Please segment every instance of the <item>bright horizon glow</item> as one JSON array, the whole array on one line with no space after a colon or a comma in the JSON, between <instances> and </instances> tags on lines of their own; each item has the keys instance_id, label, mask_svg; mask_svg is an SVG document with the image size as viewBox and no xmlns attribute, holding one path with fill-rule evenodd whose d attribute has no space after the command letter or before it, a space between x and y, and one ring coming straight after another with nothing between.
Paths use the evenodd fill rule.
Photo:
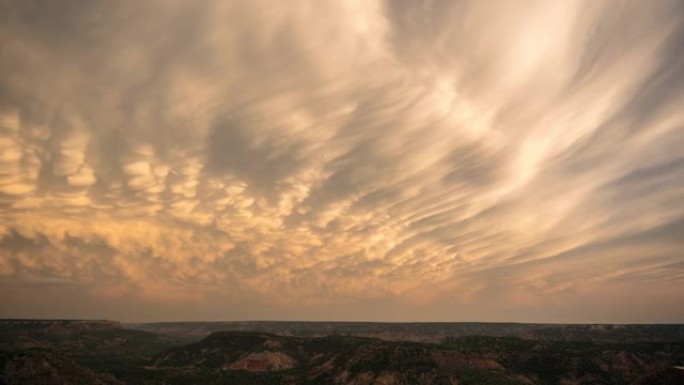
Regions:
<instances>
[{"instance_id":1,"label":"bright horizon glow","mask_svg":"<svg viewBox=\"0 0 684 385\"><path fill-rule=\"evenodd\" d=\"M174 320L462 321L556 323L684 323L684 24L684 9L680 1L547 0L503 1L305 0L282 4L259 0L64 1L47 4L10 0L0 5L0 318L89 318L140 322Z\"/></svg>"}]
</instances>

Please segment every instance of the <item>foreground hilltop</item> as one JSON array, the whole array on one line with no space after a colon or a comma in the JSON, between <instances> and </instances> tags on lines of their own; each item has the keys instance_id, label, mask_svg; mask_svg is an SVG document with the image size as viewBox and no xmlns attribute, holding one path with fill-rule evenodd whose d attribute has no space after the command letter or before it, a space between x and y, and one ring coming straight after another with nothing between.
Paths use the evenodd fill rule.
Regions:
<instances>
[{"instance_id":1,"label":"foreground hilltop","mask_svg":"<svg viewBox=\"0 0 684 385\"><path fill-rule=\"evenodd\" d=\"M125 385L125 383L106 373L97 373L77 364L63 353L40 349L28 349L24 350L7 352L0 351L0 384L13 385L35 384L44 385Z\"/></svg>"}]
</instances>

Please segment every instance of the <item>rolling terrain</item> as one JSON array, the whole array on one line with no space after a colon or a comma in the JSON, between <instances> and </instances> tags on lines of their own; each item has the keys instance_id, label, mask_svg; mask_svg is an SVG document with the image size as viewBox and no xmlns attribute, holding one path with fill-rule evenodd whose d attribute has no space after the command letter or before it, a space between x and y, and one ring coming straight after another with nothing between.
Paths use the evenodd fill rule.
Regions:
<instances>
[{"instance_id":1,"label":"rolling terrain","mask_svg":"<svg viewBox=\"0 0 684 385\"><path fill-rule=\"evenodd\" d=\"M515 337L524 339L562 341L644 342L684 340L684 325L674 324L627 324L623 325L603 324L538 324L516 323L492 323L474 322L452 323L433 322L427 323L389 323L343 322L241 321L239 322L176 322L133 324L124 325L128 328L146 331L164 335L181 336L191 339L198 339L218 331L256 331L287 336L308 337L318 337L330 335L338 335L375 338L392 341L441 342L448 338L470 336Z\"/></svg>"},{"instance_id":2,"label":"rolling terrain","mask_svg":"<svg viewBox=\"0 0 684 385\"><path fill-rule=\"evenodd\" d=\"M516 324L449 324L293 323L285 322L165 324L163 335L158 324L140 325L130 329L109 321L54 321L4 320L0 323L0 385L32 384L171 385L200 384L264 384L337 384L341 385L444 384L454 385L505 384L609 384L662 385L681 384L682 371L674 368L684 362L684 340L681 325L538 325ZM211 331L205 336L187 330L220 329L221 325L238 325L246 330ZM261 329L277 327L277 333L267 333ZM363 336L384 333L385 338Z\"/></svg>"}]
</instances>

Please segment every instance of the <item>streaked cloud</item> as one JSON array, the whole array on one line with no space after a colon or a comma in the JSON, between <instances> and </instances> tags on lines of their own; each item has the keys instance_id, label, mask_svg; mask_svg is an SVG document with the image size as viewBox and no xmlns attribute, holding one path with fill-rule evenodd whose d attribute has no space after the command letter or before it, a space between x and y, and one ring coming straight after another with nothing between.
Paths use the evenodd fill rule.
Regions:
<instances>
[{"instance_id":1,"label":"streaked cloud","mask_svg":"<svg viewBox=\"0 0 684 385\"><path fill-rule=\"evenodd\" d=\"M251 318L328 319L682 322L684 202L684 9L676 0L649 1L300 1L284 4L262 1L67 1L51 4L9 0L0 3L0 284L0 301L4 316L104 316L126 320L170 318L246 319Z\"/></svg>"}]
</instances>

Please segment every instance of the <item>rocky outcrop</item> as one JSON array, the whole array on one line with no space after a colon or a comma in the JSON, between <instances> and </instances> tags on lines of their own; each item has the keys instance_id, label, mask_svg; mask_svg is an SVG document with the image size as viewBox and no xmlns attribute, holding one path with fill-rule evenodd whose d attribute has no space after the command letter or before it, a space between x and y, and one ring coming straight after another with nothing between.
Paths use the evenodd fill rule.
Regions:
<instances>
[{"instance_id":1,"label":"rocky outcrop","mask_svg":"<svg viewBox=\"0 0 684 385\"><path fill-rule=\"evenodd\" d=\"M464 354L456 351L442 350L435 350L430 353L432 357L438 365L442 367L453 368L482 369L488 369L501 370L505 368L494 359L486 356L470 354Z\"/></svg>"},{"instance_id":2,"label":"rocky outcrop","mask_svg":"<svg viewBox=\"0 0 684 385\"><path fill-rule=\"evenodd\" d=\"M238 332L223 332L213 334L202 341L179 348L172 349L155 356L155 367L160 369L193 370L213 370L259 372L286 372L299 378L296 383L326 383L342 385L354 385L459 384L459 370L480 370L501 372L501 376L506 376L502 366L493 358L478 354L467 355L418 343L400 343L364 338L334 336L319 338L301 338Z\"/></svg>"},{"instance_id":3,"label":"rocky outcrop","mask_svg":"<svg viewBox=\"0 0 684 385\"><path fill-rule=\"evenodd\" d=\"M30 331L0 330L0 342L8 338L18 345L35 348L10 354L0 352L0 385L41 384L82 384L119 385L123 379L132 385L202 384L266 385L272 384L295 385L467 385L489 384L528 385L558 384L569 385L618 384L645 385L681 385L681 370L673 368L684 361L684 345L677 342L620 342L556 341L498 337L463 337L436 344L344 336L310 337L305 338L252 332L220 332L194 343L154 350L157 336L144 332L117 328L96 330L85 329L78 333L62 333L62 326L37 329L31 325ZM119 379L99 373L111 370ZM62 353L46 353L47 349L59 349ZM599 327L598 332L614 330L608 327ZM18 329L26 328L26 324L19 324Z\"/></svg>"},{"instance_id":4,"label":"rocky outcrop","mask_svg":"<svg viewBox=\"0 0 684 385\"><path fill-rule=\"evenodd\" d=\"M264 351L247 354L247 356L229 365L228 368L234 370L245 370L254 372L269 371L275 371L294 368L296 361L282 352L276 352Z\"/></svg>"}]
</instances>

